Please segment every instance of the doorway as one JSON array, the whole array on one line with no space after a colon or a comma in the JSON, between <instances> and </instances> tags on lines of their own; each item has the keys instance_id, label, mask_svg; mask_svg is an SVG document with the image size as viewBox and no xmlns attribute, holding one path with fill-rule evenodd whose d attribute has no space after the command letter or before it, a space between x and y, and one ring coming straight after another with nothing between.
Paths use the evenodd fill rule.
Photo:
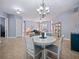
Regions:
<instances>
[{"instance_id":1,"label":"doorway","mask_svg":"<svg viewBox=\"0 0 79 59\"><path fill-rule=\"evenodd\" d=\"M5 18L1 17L0 18L0 37L5 37Z\"/></svg>"}]
</instances>

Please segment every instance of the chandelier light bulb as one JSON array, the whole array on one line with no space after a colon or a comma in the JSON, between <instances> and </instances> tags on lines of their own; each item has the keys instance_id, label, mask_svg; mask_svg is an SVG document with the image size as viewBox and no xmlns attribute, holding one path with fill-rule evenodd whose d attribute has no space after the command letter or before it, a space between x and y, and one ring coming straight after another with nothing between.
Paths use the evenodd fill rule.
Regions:
<instances>
[{"instance_id":1,"label":"chandelier light bulb","mask_svg":"<svg viewBox=\"0 0 79 59\"><path fill-rule=\"evenodd\" d=\"M40 10L41 9L37 9L38 13Z\"/></svg>"},{"instance_id":2,"label":"chandelier light bulb","mask_svg":"<svg viewBox=\"0 0 79 59\"><path fill-rule=\"evenodd\" d=\"M39 14L42 14L40 11Z\"/></svg>"},{"instance_id":3,"label":"chandelier light bulb","mask_svg":"<svg viewBox=\"0 0 79 59\"><path fill-rule=\"evenodd\" d=\"M49 7L46 7L45 10L49 10Z\"/></svg>"},{"instance_id":4,"label":"chandelier light bulb","mask_svg":"<svg viewBox=\"0 0 79 59\"><path fill-rule=\"evenodd\" d=\"M40 9L41 10L45 9L41 6Z\"/></svg>"},{"instance_id":5,"label":"chandelier light bulb","mask_svg":"<svg viewBox=\"0 0 79 59\"><path fill-rule=\"evenodd\" d=\"M47 14L45 12L42 14Z\"/></svg>"}]
</instances>

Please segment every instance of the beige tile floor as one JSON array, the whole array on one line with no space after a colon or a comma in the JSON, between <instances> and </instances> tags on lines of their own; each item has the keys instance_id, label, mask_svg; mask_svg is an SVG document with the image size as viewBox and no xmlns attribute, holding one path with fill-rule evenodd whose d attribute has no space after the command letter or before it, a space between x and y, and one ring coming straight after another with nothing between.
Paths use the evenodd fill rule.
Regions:
<instances>
[{"instance_id":1,"label":"beige tile floor","mask_svg":"<svg viewBox=\"0 0 79 59\"><path fill-rule=\"evenodd\" d=\"M2 50L0 50L1 54L0 52L1 55L1 58L0 59L24 59L25 55L25 45L24 40L21 39L21 38L18 38L14 39L5 39L4 38L3 43L0 49Z\"/></svg>"},{"instance_id":2,"label":"beige tile floor","mask_svg":"<svg viewBox=\"0 0 79 59\"><path fill-rule=\"evenodd\" d=\"M2 39L2 43L0 43L0 59L26 59L26 53L25 50L26 52L25 47L25 43L24 39L20 38L5 38L4 40L4 38L0 38L0 41ZM70 41L66 40L64 40L64 44L61 58L64 59L79 59L79 53L74 51L71 51L70 48Z\"/></svg>"}]
</instances>

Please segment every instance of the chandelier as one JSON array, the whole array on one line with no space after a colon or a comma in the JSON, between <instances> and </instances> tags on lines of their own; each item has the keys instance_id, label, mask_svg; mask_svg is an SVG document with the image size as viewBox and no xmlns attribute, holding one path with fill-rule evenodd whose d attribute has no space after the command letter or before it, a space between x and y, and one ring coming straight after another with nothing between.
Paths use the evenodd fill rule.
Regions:
<instances>
[{"instance_id":1,"label":"chandelier","mask_svg":"<svg viewBox=\"0 0 79 59\"><path fill-rule=\"evenodd\" d=\"M49 15L50 9L49 11L49 7L47 7L44 0L42 0L42 4L40 6L37 10L37 11L41 18L44 18L48 13Z\"/></svg>"}]
</instances>

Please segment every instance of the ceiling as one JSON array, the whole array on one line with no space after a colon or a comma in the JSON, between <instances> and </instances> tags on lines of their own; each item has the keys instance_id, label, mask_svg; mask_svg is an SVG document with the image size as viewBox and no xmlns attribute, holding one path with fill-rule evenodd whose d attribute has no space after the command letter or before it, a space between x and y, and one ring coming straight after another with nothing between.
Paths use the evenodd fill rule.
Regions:
<instances>
[{"instance_id":1,"label":"ceiling","mask_svg":"<svg viewBox=\"0 0 79 59\"><path fill-rule=\"evenodd\" d=\"M5 12L8 13L12 14L16 14L15 10L13 9L16 7L23 9L22 10L22 15L25 17L30 19L31 18L39 18L39 16L37 12L36 11L37 8L39 8L40 4L42 1L43 0L0 0L0 9ZM71 9L72 9L77 5L78 6L79 4L79 0L45 0L46 5L49 6L50 10L50 13L47 17L51 19L55 16L61 15L62 14L66 12Z\"/></svg>"}]
</instances>

